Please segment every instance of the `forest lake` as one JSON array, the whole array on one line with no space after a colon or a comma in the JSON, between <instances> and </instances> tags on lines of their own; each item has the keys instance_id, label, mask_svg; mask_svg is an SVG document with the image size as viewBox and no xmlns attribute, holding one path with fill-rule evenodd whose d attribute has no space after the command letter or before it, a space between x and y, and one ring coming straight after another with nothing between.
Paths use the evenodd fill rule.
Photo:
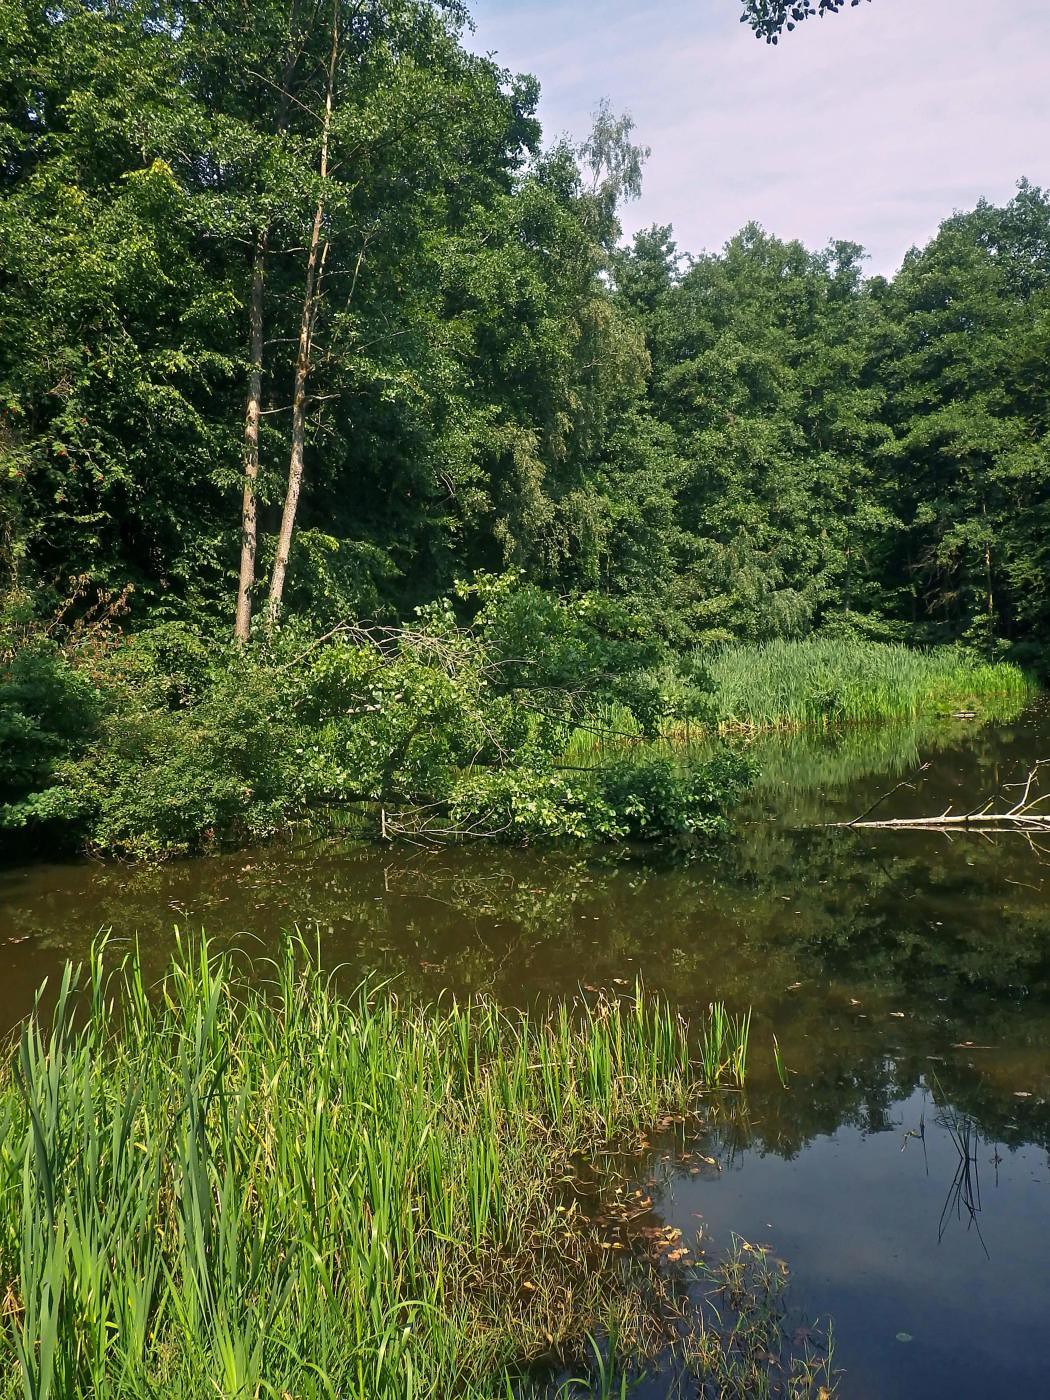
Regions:
<instances>
[{"instance_id":1,"label":"forest lake","mask_svg":"<svg viewBox=\"0 0 1050 1400\"><path fill-rule=\"evenodd\" d=\"M146 867L48 863L0 871L0 1020L11 1027L28 1011L40 980L86 952L95 931L112 927L114 942L139 940L147 968L163 969L175 928L207 928L215 943L264 954L293 923L318 937L323 957L348 983L373 970L423 994L485 991L512 1005L530 1005L589 988L633 989L637 978L690 1013L718 996L734 1010L753 1009L749 1090L702 1139L657 1136L635 1172L653 1199L649 1218L720 1249L737 1235L788 1261L793 1279L791 1325L820 1331L833 1320L835 1364L850 1397L1033 1395L1046 1387L1041 1335L1050 1312L1050 842L1009 830L996 835L834 829L909 776L879 810L887 816L928 815L1006 791L1050 752L1050 709L1041 701L1008 724L958 721L761 742L762 773L728 857L715 861L467 847L437 852L307 840L232 855ZM636 1394L666 1395L669 1376L658 1372ZM784 1089L771 1050L775 1033L788 1086Z\"/></svg>"}]
</instances>

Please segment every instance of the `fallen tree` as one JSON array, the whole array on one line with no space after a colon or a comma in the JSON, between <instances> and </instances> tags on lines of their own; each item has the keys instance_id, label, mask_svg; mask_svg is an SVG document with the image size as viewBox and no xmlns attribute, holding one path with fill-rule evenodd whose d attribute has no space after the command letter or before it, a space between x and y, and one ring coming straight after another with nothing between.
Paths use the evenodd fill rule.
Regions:
<instances>
[{"instance_id":1,"label":"fallen tree","mask_svg":"<svg viewBox=\"0 0 1050 1400\"><path fill-rule=\"evenodd\" d=\"M864 813L848 821L825 823L828 827L858 829L884 829L954 831L961 829L983 832L1011 829L1033 832L1050 832L1050 814L1034 810L1050 798L1050 792L1032 797L1041 769L1050 763L1049 759L1037 761L1024 783L1010 786L1023 788L1020 799L1006 810L994 810L996 796L985 799L966 813L954 813L952 804L940 814L934 816L872 819L871 814L894 793L911 784L907 781L900 783ZM918 771L925 771L928 764Z\"/></svg>"}]
</instances>

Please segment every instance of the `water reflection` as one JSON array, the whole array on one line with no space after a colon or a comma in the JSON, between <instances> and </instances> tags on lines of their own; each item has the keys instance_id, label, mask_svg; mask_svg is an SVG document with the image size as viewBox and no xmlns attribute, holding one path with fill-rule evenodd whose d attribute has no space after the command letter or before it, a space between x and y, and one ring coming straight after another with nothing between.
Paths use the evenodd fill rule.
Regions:
<instances>
[{"instance_id":1,"label":"water reflection","mask_svg":"<svg viewBox=\"0 0 1050 1400\"><path fill-rule=\"evenodd\" d=\"M441 853L385 851L323 841L150 869L56 866L0 872L0 1018L10 1025L26 1011L36 984L68 955L82 955L96 929L112 926L116 940L139 939L148 964L162 969L176 922L265 956L284 927L315 929L326 960L350 979L374 969L418 993L486 991L521 1005L588 987L631 989L637 976L689 1010L718 995L734 1007L754 1007L753 1072L747 1112L726 1125L711 1152L724 1166L714 1181L683 1168L667 1177L659 1209L683 1229L697 1212L715 1233L773 1234L777 1252L791 1260L811 1312L835 1316L851 1395L1038 1393L1025 1329L1050 1310L1050 1206L1045 1155L1050 1146L1050 904L1047 858L1022 838L826 829L819 823L854 816L905 775L928 769L891 799L893 816L964 810L1050 756L1050 716L1039 708L1008 724L887 731L757 745L764 773L729 853L721 862L471 849ZM791 1073L788 1093L777 1082L770 1050L774 1029Z\"/></svg>"},{"instance_id":2,"label":"water reflection","mask_svg":"<svg viewBox=\"0 0 1050 1400\"><path fill-rule=\"evenodd\" d=\"M697 1176L666 1163L653 1196L662 1217L687 1231L700 1225L717 1245L734 1231L791 1262L794 1305L803 1316L834 1320L836 1363L844 1368L844 1397L945 1397L1043 1394L1046 1364L1039 1345L1050 1297L1046 1252L1050 1220L1050 1172L1044 1151L1029 1145L1009 1147L984 1134L929 1083L886 1107L876 1123L850 1123L814 1137L789 1159L764 1149L760 1124L714 1135L705 1145L722 1170ZM752 1101L749 1117L760 1120L769 1104Z\"/></svg>"}]
</instances>

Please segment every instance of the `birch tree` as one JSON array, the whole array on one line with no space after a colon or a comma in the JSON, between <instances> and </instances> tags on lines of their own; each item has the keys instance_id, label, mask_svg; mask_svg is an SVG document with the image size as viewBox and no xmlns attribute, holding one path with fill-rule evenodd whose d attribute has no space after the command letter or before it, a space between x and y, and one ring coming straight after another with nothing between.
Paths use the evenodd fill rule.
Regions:
<instances>
[{"instance_id":1,"label":"birch tree","mask_svg":"<svg viewBox=\"0 0 1050 1400\"><path fill-rule=\"evenodd\" d=\"M308 384L311 368L313 341L318 305L330 244L325 232L327 189L335 87L340 53L341 27L340 0L332 0L330 22L330 48L325 80L319 152L319 185L307 256L304 294L300 319L292 401L291 446L287 486L270 585L268 607L270 625L277 620L282 600L303 475Z\"/></svg>"}]
</instances>

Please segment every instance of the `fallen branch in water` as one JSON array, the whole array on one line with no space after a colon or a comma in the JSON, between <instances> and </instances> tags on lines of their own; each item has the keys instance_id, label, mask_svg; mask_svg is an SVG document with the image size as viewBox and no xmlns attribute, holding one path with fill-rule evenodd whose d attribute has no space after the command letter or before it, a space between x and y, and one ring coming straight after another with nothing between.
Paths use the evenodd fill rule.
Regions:
<instances>
[{"instance_id":1,"label":"fallen branch in water","mask_svg":"<svg viewBox=\"0 0 1050 1400\"><path fill-rule=\"evenodd\" d=\"M911 778L902 780L887 792L882 795L861 814L845 825L858 825L864 823L866 818L870 817L873 812L898 791L906 787L914 791L915 784L914 780L927 771L931 766L929 762L924 762Z\"/></svg>"},{"instance_id":2,"label":"fallen branch in water","mask_svg":"<svg viewBox=\"0 0 1050 1400\"><path fill-rule=\"evenodd\" d=\"M1050 759L1037 761L1023 784L1007 785L1024 788L1020 800L1007 810L992 811L995 796L985 800L966 813L954 815L951 804L941 815L915 818L868 819L871 812L884 801L885 797L859 816L849 821L827 822L825 826L837 828L953 831L961 829L983 832L1013 829L1024 831L1050 831L1050 814L1034 811L1040 804L1050 799L1050 792L1033 798L1031 794L1041 768L1050 764ZM901 783L894 790L909 784Z\"/></svg>"}]
</instances>

